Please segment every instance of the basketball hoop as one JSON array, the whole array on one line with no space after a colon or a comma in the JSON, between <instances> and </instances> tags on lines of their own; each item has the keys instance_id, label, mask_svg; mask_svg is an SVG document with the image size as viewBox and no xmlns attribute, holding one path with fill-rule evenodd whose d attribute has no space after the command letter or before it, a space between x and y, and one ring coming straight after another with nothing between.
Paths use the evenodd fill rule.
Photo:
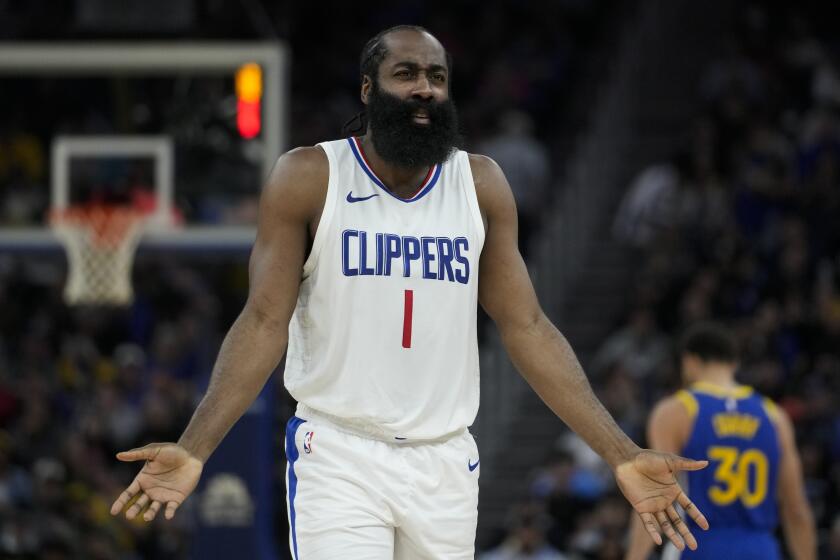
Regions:
<instances>
[{"instance_id":1,"label":"basketball hoop","mask_svg":"<svg viewBox=\"0 0 840 560\"><path fill-rule=\"evenodd\" d=\"M78 206L52 211L50 218L50 226L66 250L68 261L68 276L63 297L68 305L80 305L84 304L121 306L130 304L133 298L131 283L131 273L135 251L148 214L126 206L99 205L95 206Z\"/></svg>"}]
</instances>

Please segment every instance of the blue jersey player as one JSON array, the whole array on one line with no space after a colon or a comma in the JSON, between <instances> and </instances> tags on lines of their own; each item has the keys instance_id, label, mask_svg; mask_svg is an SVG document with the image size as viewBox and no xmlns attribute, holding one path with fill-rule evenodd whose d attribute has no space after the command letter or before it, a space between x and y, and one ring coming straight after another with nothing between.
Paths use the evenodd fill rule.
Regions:
<instances>
[{"instance_id":1,"label":"blue jersey player","mask_svg":"<svg viewBox=\"0 0 840 560\"><path fill-rule=\"evenodd\" d=\"M682 376L687 387L659 403L649 419L648 436L651 447L706 459L710 462L708 469L687 473L689 496L707 516L711 530L697 535L698 549L682 551L682 559L705 559L774 560L783 557L773 534L781 520L791 557L796 560L816 559L816 542L813 518L803 490L800 462L791 424L785 413L769 399L758 394L751 387L737 384L734 378L737 362L735 344L730 334L721 326L705 323L694 326L685 334L681 349ZM634 528L626 560L645 560L652 547L639 522Z\"/></svg>"}]
</instances>

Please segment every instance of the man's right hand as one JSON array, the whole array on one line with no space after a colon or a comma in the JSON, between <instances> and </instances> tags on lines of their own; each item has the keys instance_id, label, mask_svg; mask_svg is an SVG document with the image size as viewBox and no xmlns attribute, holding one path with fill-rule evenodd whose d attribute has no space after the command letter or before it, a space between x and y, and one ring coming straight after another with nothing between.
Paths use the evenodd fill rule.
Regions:
<instances>
[{"instance_id":1,"label":"man's right hand","mask_svg":"<svg viewBox=\"0 0 840 560\"><path fill-rule=\"evenodd\" d=\"M126 517L131 520L148 506L143 517L146 521L152 521L162 506L166 504L165 519L172 519L177 509L196 487L203 469L203 463L184 448L174 443L154 443L142 447L118 453L116 458L127 462L145 460L145 464L129 486L115 501L110 510L112 515L118 515L135 496L139 496L126 512Z\"/></svg>"}]
</instances>

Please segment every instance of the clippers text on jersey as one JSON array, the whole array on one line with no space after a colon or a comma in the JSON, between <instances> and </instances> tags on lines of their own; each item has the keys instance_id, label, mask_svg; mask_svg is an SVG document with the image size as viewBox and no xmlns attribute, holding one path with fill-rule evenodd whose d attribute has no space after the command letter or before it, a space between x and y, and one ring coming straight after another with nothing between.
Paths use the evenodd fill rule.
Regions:
<instances>
[{"instance_id":1,"label":"clippers text on jersey","mask_svg":"<svg viewBox=\"0 0 840 560\"><path fill-rule=\"evenodd\" d=\"M345 229L342 233L342 269L344 276L388 276L400 274L405 277L420 277L431 280L446 280L467 285L470 275L469 242L466 237L416 236L404 236L388 233L379 233L371 234L362 230Z\"/></svg>"}]
</instances>

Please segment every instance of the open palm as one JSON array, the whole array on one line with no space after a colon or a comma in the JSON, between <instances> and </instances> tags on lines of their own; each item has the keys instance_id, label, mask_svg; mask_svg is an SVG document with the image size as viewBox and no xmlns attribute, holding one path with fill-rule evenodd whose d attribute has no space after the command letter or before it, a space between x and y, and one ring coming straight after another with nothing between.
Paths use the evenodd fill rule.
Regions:
<instances>
[{"instance_id":1,"label":"open palm","mask_svg":"<svg viewBox=\"0 0 840 560\"><path fill-rule=\"evenodd\" d=\"M699 526L705 530L709 527L707 520L680 487L676 479L676 472L683 470L698 470L704 468L709 462L690 460L676 455L648 450L643 450L630 461L623 463L616 468L615 475L620 489L641 517L646 529L656 543L662 544L659 527L680 551L687 545L692 550L697 548L696 540L674 507L675 500L694 521Z\"/></svg>"},{"instance_id":2,"label":"open palm","mask_svg":"<svg viewBox=\"0 0 840 560\"><path fill-rule=\"evenodd\" d=\"M117 515L135 496L140 495L126 512L126 517L131 520L148 506L143 516L146 521L153 520L162 506L166 504L165 519L172 519L176 510L196 487L203 468L202 462L193 456L184 448L174 443L156 443L116 454L120 461L131 461L146 460L145 464L129 486L120 495L111 506L111 515Z\"/></svg>"}]
</instances>

